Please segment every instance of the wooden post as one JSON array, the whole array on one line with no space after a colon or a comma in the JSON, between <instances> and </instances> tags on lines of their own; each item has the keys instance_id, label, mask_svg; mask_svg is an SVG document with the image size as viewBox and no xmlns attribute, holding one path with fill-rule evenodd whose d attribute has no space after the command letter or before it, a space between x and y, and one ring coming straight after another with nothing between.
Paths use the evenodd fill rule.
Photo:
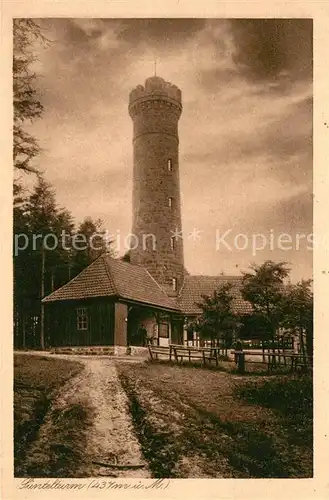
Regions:
<instances>
[{"instance_id":1,"label":"wooden post","mask_svg":"<svg viewBox=\"0 0 329 500\"><path fill-rule=\"evenodd\" d=\"M272 365L273 367L272 363L273 363L272 359L273 355L271 354L269 354L268 357L268 370L267 368L268 373L272 371Z\"/></svg>"},{"instance_id":2,"label":"wooden post","mask_svg":"<svg viewBox=\"0 0 329 500\"><path fill-rule=\"evenodd\" d=\"M23 349L27 348L26 347L26 319L25 314L23 314L22 319L22 333L23 337L22 339Z\"/></svg>"},{"instance_id":3,"label":"wooden post","mask_svg":"<svg viewBox=\"0 0 329 500\"><path fill-rule=\"evenodd\" d=\"M44 297L45 283L44 284L45 278L45 251L43 242L42 241L41 254L41 261L42 259L41 266L41 301ZM40 346L41 350L44 350L45 346L44 337L44 306L42 302L41 303L41 308L40 329Z\"/></svg>"},{"instance_id":4,"label":"wooden post","mask_svg":"<svg viewBox=\"0 0 329 500\"><path fill-rule=\"evenodd\" d=\"M216 366L217 368L219 364L218 357L218 348L215 348L215 358Z\"/></svg>"},{"instance_id":5,"label":"wooden post","mask_svg":"<svg viewBox=\"0 0 329 500\"><path fill-rule=\"evenodd\" d=\"M244 374L245 372L245 353L242 351L238 351L237 353L237 357L238 371L239 373Z\"/></svg>"}]
</instances>

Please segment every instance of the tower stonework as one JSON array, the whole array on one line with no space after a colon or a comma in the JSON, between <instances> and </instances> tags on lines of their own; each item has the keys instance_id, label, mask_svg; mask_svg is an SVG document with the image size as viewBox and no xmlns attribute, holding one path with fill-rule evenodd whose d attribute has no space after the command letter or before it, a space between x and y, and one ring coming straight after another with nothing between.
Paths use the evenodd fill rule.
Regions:
<instances>
[{"instance_id":1,"label":"tower stonework","mask_svg":"<svg viewBox=\"0 0 329 500\"><path fill-rule=\"evenodd\" d=\"M154 76L147 79L144 86L140 85L131 91L129 101L129 113L133 121L133 214L132 235L130 254L130 263L144 266L156 280L160 284L168 290L177 291L182 285L184 274L183 241L182 234L179 171L179 151L178 122L182 111L181 92L179 88L159 77Z\"/></svg>"}]
</instances>

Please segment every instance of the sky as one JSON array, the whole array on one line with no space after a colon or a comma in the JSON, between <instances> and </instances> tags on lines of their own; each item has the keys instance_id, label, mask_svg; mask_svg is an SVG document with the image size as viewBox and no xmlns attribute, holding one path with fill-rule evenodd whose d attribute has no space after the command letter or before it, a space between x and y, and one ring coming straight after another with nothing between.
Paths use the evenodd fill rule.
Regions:
<instances>
[{"instance_id":1,"label":"sky","mask_svg":"<svg viewBox=\"0 0 329 500\"><path fill-rule=\"evenodd\" d=\"M267 259L289 262L292 281L312 277L312 105L312 24L310 20L186 19L38 19L50 44L35 49L38 93L45 110L42 118L33 123L31 129L44 151L35 162L55 189L59 205L70 210L77 224L86 216L102 219L104 228L115 235L120 256L127 250L124 237L131 232L132 158L132 123L128 113L128 99L130 90L154 74L155 57L157 74L182 89L183 112L179 122L180 176L185 265L190 274L239 274L253 263L261 264Z\"/></svg>"}]
</instances>

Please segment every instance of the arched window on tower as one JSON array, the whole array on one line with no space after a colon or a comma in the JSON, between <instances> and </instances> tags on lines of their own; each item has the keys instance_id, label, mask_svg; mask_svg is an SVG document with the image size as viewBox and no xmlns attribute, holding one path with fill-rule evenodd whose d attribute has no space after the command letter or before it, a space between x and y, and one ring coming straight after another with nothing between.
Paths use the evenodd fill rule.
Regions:
<instances>
[{"instance_id":1,"label":"arched window on tower","mask_svg":"<svg viewBox=\"0 0 329 500\"><path fill-rule=\"evenodd\" d=\"M169 172L171 172L173 168L172 161L172 160L170 157L167 161L167 167Z\"/></svg>"},{"instance_id":2,"label":"arched window on tower","mask_svg":"<svg viewBox=\"0 0 329 500\"><path fill-rule=\"evenodd\" d=\"M172 208L173 206L173 199L174 198L170 197L168 199L168 204L169 208Z\"/></svg>"},{"instance_id":3,"label":"arched window on tower","mask_svg":"<svg viewBox=\"0 0 329 500\"><path fill-rule=\"evenodd\" d=\"M173 291L177 291L177 278L172 278L172 285Z\"/></svg>"}]
</instances>

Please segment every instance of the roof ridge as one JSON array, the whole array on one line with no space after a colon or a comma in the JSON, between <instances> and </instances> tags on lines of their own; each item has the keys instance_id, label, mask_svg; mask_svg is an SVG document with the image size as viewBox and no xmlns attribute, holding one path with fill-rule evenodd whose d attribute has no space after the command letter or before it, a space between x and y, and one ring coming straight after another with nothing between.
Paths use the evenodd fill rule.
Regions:
<instances>
[{"instance_id":1,"label":"roof ridge","mask_svg":"<svg viewBox=\"0 0 329 500\"><path fill-rule=\"evenodd\" d=\"M182 295L182 292L184 288L186 280L186 275L183 275L183 282L178 294L177 293L176 301L177 303Z\"/></svg>"},{"instance_id":2,"label":"roof ridge","mask_svg":"<svg viewBox=\"0 0 329 500\"><path fill-rule=\"evenodd\" d=\"M117 295L118 293L118 288L112 275L110 271L110 267L108 261L108 259L118 260L119 262L119 259L116 259L108 254L104 253L105 261L105 266L106 272L108 276L110 283L110 285L112 285L114 290Z\"/></svg>"},{"instance_id":3,"label":"roof ridge","mask_svg":"<svg viewBox=\"0 0 329 500\"><path fill-rule=\"evenodd\" d=\"M85 272L95 264L104 254L101 254L100 256L96 258L93 262L79 272L76 276L72 278L66 283L60 287L55 290L54 290L49 294L42 298L41 302L43 302L47 297L47 299L51 298L56 292L56 294L63 289L70 285L74 282Z\"/></svg>"},{"instance_id":4,"label":"roof ridge","mask_svg":"<svg viewBox=\"0 0 329 500\"><path fill-rule=\"evenodd\" d=\"M170 297L168 295L165 291L151 274L145 267L141 266L140 266L151 278L156 284L161 291L167 298L170 302L172 302L176 307L176 301L174 300Z\"/></svg>"},{"instance_id":5,"label":"roof ridge","mask_svg":"<svg viewBox=\"0 0 329 500\"><path fill-rule=\"evenodd\" d=\"M224 279L228 279L232 278L237 279L242 279L242 276L240 275L208 275L201 274L197 275L188 275L187 278L206 278L217 279L219 278Z\"/></svg>"}]
</instances>

